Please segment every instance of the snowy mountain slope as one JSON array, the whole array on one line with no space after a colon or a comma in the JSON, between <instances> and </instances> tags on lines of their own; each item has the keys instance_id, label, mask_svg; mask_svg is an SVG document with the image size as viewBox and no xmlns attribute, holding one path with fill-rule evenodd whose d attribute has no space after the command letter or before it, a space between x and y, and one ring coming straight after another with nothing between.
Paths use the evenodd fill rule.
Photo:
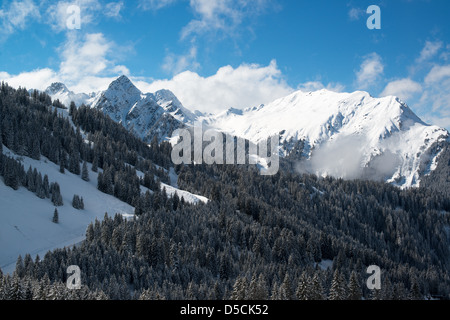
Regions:
<instances>
[{"instance_id":1,"label":"snowy mountain slope","mask_svg":"<svg viewBox=\"0 0 450 320\"><path fill-rule=\"evenodd\" d=\"M41 199L22 186L16 191L4 185L2 176L0 179L0 269L4 272L13 272L18 255L32 254L33 259L38 253L41 258L50 250L74 245L84 240L87 226L96 219L102 220L106 212L113 217L117 212L127 218L134 216L134 208L112 196L101 192L97 188L97 173L90 171L92 165L88 164L90 181L86 182L78 176L66 171L63 175L59 171L59 165L52 163L43 156L40 161L25 157L20 157L25 169L36 168L43 175L47 174L50 182L58 182L61 188L64 205L57 208L59 213L59 223L55 225L52 221L53 214L55 207L49 199ZM166 188L167 196L173 196L175 192L187 202L192 204L207 203L209 199L177 188L176 182L171 185L161 183L161 189ZM77 210L72 207L72 199L75 193L84 198L85 210ZM15 154L3 145L3 153L11 157L18 158Z\"/></svg>"},{"instance_id":2,"label":"snowy mountain slope","mask_svg":"<svg viewBox=\"0 0 450 320\"><path fill-rule=\"evenodd\" d=\"M88 95L84 93L76 94L71 91L62 83L54 83L44 91L51 96L53 100L59 99L64 104L68 107L73 100L78 107L82 104L101 110L112 119L119 123L145 141L150 142L155 135L161 140L168 138L173 131L187 124L193 124L197 117L194 113L185 108L182 104L172 92L168 90L160 90L154 93L143 93L125 76L121 76L111 83L107 90L101 92Z\"/></svg>"},{"instance_id":3,"label":"snowy mountain slope","mask_svg":"<svg viewBox=\"0 0 450 320\"><path fill-rule=\"evenodd\" d=\"M34 255L39 254L42 258L48 250L76 244L84 239L87 226L96 219L102 220L106 212L111 215L118 213L128 217L134 214L134 208L110 195L105 194L97 190L97 174L89 170L90 181L87 182L67 171L63 175L59 171L59 166L42 157L40 161L25 157L20 157L26 169L30 166L37 169L43 175L47 174L50 182L58 182L61 188L61 194L63 198L64 206L58 207L59 217L59 223L55 225L52 221L53 214L55 207L49 199L40 199L33 193L21 187L16 191L4 185L1 177L0 182L1 207L0 220L0 268L7 272L12 270L19 254L23 256L27 253ZM76 210L71 206L74 193L84 198L85 210ZM3 154L18 158L4 146Z\"/></svg>"},{"instance_id":4,"label":"snowy mountain slope","mask_svg":"<svg viewBox=\"0 0 450 320\"><path fill-rule=\"evenodd\" d=\"M181 127L193 125L195 121L199 120L214 129L247 139L256 143L278 132L281 136L280 156L288 156L294 151L300 153L305 160L298 164L299 170L322 175L330 175L347 178L371 178L387 181L403 187L419 186L420 177L435 169L439 153L432 146L449 140L449 133L444 129L426 124L413 113L406 104L395 97L374 98L366 92L338 93L323 89L315 92L306 92L298 91L268 104L241 110L231 108L217 115L204 115L187 110L171 91L165 90L144 94L125 76L121 76L110 84L109 89L85 101L91 107L100 109L146 142L150 142L156 135L161 141L170 138L173 131Z\"/></svg>"},{"instance_id":5,"label":"snowy mountain slope","mask_svg":"<svg viewBox=\"0 0 450 320\"><path fill-rule=\"evenodd\" d=\"M207 204L210 200L203 196L195 194L179 189L177 182L178 176L174 173L174 168L170 168L169 174L170 180L170 185L161 182L161 190L166 189L166 194L167 192L168 197L173 197L176 193L180 199L183 197L185 202L193 204L197 204L202 203ZM152 193L154 192L141 185L141 193L145 194L146 190ZM137 176L144 178L144 173L136 169ZM163 170L167 171L166 169L162 168ZM162 167L157 167L160 168Z\"/></svg>"},{"instance_id":6,"label":"snowy mountain slope","mask_svg":"<svg viewBox=\"0 0 450 320\"><path fill-rule=\"evenodd\" d=\"M327 174L347 178L356 178L368 172L395 184L406 187L419 185L421 173L420 169L425 161L434 161L438 154L427 153L435 143L447 140L449 135L445 129L425 124L401 101L396 97L373 98L367 92L339 93L323 90L315 92L305 92L299 91L266 105L248 109L242 111L231 109L216 116L210 116L201 118L206 124L219 130L257 142L277 133L281 133L281 144L285 146L280 152L286 156L295 141L304 141L303 155L308 161L300 164L299 169L323 175Z\"/></svg>"},{"instance_id":7,"label":"snowy mountain slope","mask_svg":"<svg viewBox=\"0 0 450 320\"><path fill-rule=\"evenodd\" d=\"M82 106L80 105L85 104L93 97L84 93L80 93L78 94L71 91L62 83L57 82L50 85L44 92L52 97L52 101L58 99L61 103L68 107L72 101L77 105L75 106Z\"/></svg>"},{"instance_id":8,"label":"snowy mountain slope","mask_svg":"<svg viewBox=\"0 0 450 320\"><path fill-rule=\"evenodd\" d=\"M59 216L59 223L55 225L52 221L53 214L55 207L49 199L41 199L22 186L16 191L5 185L2 177L0 177L0 269L5 272L13 272L18 255L32 254L33 259L38 253L41 258L50 250L74 245L84 240L87 226L96 219L102 220L106 212L110 215L121 214L125 217L134 217L134 207L110 195L100 192L97 188L97 181L98 173L92 172L91 164L87 163L90 180L89 182L82 180L80 176L75 175L66 170L64 174L60 173L59 166L41 155L41 160L35 160L25 156L19 157L3 145L3 154L20 160L26 171L31 165L32 169L36 168L42 175L47 175L50 182L59 182L64 205L58 208ZM172 196L175 192L187 202L196 204L210 201L204 197L179 189L176 183L176 175L171 171L172 185L161 184L161 190L165 187L168 195ZM72 200L75 193L84 199L85 210L77 210L72 207ZM69 119L73 126L68 110L54 108L60 116ZM82 139L87 139L87 135L81 130ZM144 193L146 188L142 187ZM103 171L99 168L99 172Z\"/></svg>"},{"instance_id":9,"label":"snowy mountain slope","mask_svg":"<svg viewBox=\"0 0 450 320\"><path fill-rule=\"evenodd\" d=\"M90 106L101 110L115 121L120 123L126 128L134 133L145 141L150 142L154 135L161 139L169 138L172 132L177 129L188 123L193 123L197 117L194 114L182 106L181 102L177 99L173 93L167 90L161 90L154 93L143 94L126 76L121 76L110 84L108 89L90 100Z\"/></svg>"},{"instance_id":10,"label":"snowy mountain slope","mask_svg":"<svg viewBox=\"0 0 450 320\"><path fill-rule=\"evenodd\" d=\"M186 202L192 204L205 203L209 202L209 199L203 196L190 193L190 192L179 189L177 182L178 178L173 167L168 170L159 166L155 164L156 167L165 171L168 172L170 179L170 185L161 182L161 190L165 188L168 196L172 197L176 192L180 198L183 197ZM61 117L68 118L74 129L76 129L76 127L73 123L68 111L68 110L54 108L58 113ZM144 177L144 173L136 169L136 173L138 177ZM80 129L80 132L84 140L88 138L84 131ZM142 193L148 190L145 186L141 186ZM97 174L95 174L95 182L97 178ZM97 169L101 172L103 170ZM97 186L97 184L94 185Z\"/></svg>"}]
</instances>

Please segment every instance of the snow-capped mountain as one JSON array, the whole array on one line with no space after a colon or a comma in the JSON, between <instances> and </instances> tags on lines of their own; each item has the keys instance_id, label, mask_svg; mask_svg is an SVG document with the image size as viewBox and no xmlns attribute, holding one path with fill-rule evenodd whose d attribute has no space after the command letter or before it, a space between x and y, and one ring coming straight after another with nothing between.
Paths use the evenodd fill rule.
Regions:
<instances>
[{"instance_id":1,"label":"snow-capped mountain","mask_svg":"<svg viewBox=\"0 0 450 320\"><path fill-rule=\"evenodd\" d=\"M125 76L121 76L110 84L107 90L100 93L90 101L90 106L101 110L115 121L121 123L124 127L133 132L145 141L150 143L155 134L160 139L170 137L173 131L187 124L192 124L196 118L194 114L185 108L172 92L165 90L161 90L154 93L143 93Z\"/></svg>"},{"instance_id":2,"label":"snow-capped mountain","mask_svg":"<svg viewBox=\"0 0 450 320\"><path fill-rule=\"evenodd\" d=\"M280 153L285 156L294 151L299 152L304 160L299 162L298 170L324 175L330 175L347 178L367 177L372 178L380 178L403 187L418 186L421 176L433 170L442 147L438 144L447 143L450 134L444 129L426 124L414 114L408 106L396 97L374 98L365 92L341 93L321 90L314 92L296 92L268 104L244 110L231 109L214 116L203 117L202 120L210 126L222 131L257 142L274 134L280 134L281 144Z\"/></svg>"},{"instance_id":3,"label":"snow-capped mountain","mask_svg":"<svg viewBox=\"0 0 450 320\"><path fill-rule=\"evenodd\" d=\"M146 142L150 142L155 135L161 140L170 137L173 131L187 124L193 124L197 117L194 113L185 108L182 104L172 92L168 90L161 90L154 93L143 93L125 76L121 76L112 82L109 86L107 90L89 95L83 93L77 94L71 91L63 83L54 83L44 91L51 96L53 100L58 99L68 107L73 100L78 107L82 104L101 110L115 121L120 123L126 128L134 133Z\"/></svg>"},{"instance_id":4,"label":"snow-capped mountain","mask_svg":"<svg viewBox=\"0 0 450 320\"><path fill-rule=\"evenodd\" d=\"M64 84L59 82L55 82L50 85L44 92L51 96L53 100L58 99L60 102L68 107L72 101L78 106L82 106L80 105L85 104L89 101L88 100L92 98L92 96L82 93L77 94L69 90Z\"/></svg>"},{"instance_id":5,"label":"snow-capped mountain","mask_svg":"<svg viewBox=\"0 0 450 320\"><path fill-rule=\"evenodd\" d=\"M46 90L53 97L65 101L78 96L80 101L102 111L147 142L150 142L155 134L160 140L170 138L174 130L186 126L192 126L197 119L210 127L257 143L274 134L280 134L280 155L290 157L297 153L298 171L348 178L368 178L381 179L403 187L419 186L421 176L426 175L435 168L443 144L449 142L449 133L444 129L424 123L406 104L396 97L375 98L366 92L338 93L323 89L315 92L298 91L268 104L243 110L231 108L216 115L205 115L192 112L185 108L173 93L167 90L161 90L154 93L143 93L125 76L121 76L110 84L108 89L93 96L83 94L77 95L69 90L62 84L54 84Z\"/></svg>"}]
</instances>

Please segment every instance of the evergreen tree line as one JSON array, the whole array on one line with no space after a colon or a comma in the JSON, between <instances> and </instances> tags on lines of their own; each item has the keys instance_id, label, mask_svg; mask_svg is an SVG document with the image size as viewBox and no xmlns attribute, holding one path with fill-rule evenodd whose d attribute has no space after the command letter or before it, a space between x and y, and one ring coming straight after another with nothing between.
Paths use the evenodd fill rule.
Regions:
<instances>
[{"instance_id":1,"label":"evergreen tree line","mask_svg":"<svg viewBox=\"0 0 450 320\"><path fill-rule=\"evenodd\" d=\"M21 185L41 199L49 198L55 206L62 206L63 204L60 187L57 182L50 183L47 175L42 176L41 172L38 172L36 168L32 169L31 165L26 173L23 164L18 160L12 157L8 157L1 153L0 156L0 176L2 176L5 185L17 191Z\"/></svg>"},{"instance_id":2,"label":"evergreen tree line","mask_svg":"<svg viewBox=\"0 0 450 320\"><path fill-rule=\"evenodd\" d=\"M439 144L434 145L434 151L439 153L439 160L435 169L430 174L424 175L421 179L420 187L432 190L438 193L444 194L448 197L450 197L450 147L449 143L443 144L445 145Z\"/></svg>"},{"instance_id":3,"label":"evergreen tree line","mask_svg":"<svg viewBox=\"0 0 450 320\"><path fill-rule=\"evenodd\" d=\"M56 164L62 164L64 168L75 174L80 174L83 161L93 164L93 169L102 168L105 162L109 166L114 165L119 168L122 163L128 163L143 172L150 171L160 176L161 181L169 181L166 171L161 168L170 168L170 144L166 142L159 145L155 139L150 146L144 143L100 111L83 106L77 109L72 102L69 111L70 119L64 116L60 109L53 107L49 96L44 93L34 94L29 94L26 89L15 89L2 82L0 89L0 133L4 145L17 154L27 156L38 160L43 155ZM80 129L85 130L82 135ZM159 169L153 164L159 165Z\"/></svg>"},{"instance_id":4,"label":"evergreen tree line","mask_svg":"<svg viewBox=\"0 0 450 320\"><path fill-rule=\"evenodd\" d=\"M44 93L38 93L34 91L30 94L26 89L14 89L2 82L0 90L0 141L18 156L27 156L37 160L44 156L61 167L59 172L63 173L67 170L76 175L80 175L83 180L89 181L89 174L87 168L87 163L92 163L92 171L97 172L99 167L103 171L107 171L105 182L111 184L103 187L101 182L99 187L105 192L115 195L131 205L138 189L136 181L136 174L131 176L130 167L140 171L147 176L137 180L139 184L144 185L151 190L159 186L158 181L170 183L168 172L170 157L170 147L168 143L158 144L156 140L149 146L144 143L99 111L82 106L78 110L72 102L69 110L70 118L66 116L57 108L52 106L51 98ZM15 189L17 176L8 169L7 183ZM125 182L115 182L123 178Z\"/></svg>"},{"instance_id":5,"label":"evergreen tree line","mask_svg":"<svg viewBox=\"0 0 450 320\"><path fill-rule=\"evenodd\" d=\"M0 270L0 300L84 300L107 300L107 296L102 291L92 291L87 287L83 287L79 290L68 290L65 283L59 282L52 282L45 276L40 280L26 276L22 277L16 273L12 275L4 275ZM27 267L34 264L29 255L27 255L24 262Z\"/></svg>"},{"instance_id":6,"label":"evergreen tree line","mask_svg":"<svg viewBox=\"0 0 450 320\"><path fill-rule=\"evenodd\" d=\"M121 215L94 222L87 229L85 241L79 246L51 251L41 260L25 264L19 256L15 276L21 281L28 279L53 283L65 283L67 265L78 265L82 273L82 282L92 293L101 292L110 299L252 299L256 297L271 299L423 299L431 296L450 297L449 217L450 201L446 194L426 189L401 190L387 184L360 180L349 181L298 174L283 168L274 176L261 176L255 167L247 165L226 166L214 165L176 166L177 182L181 189L206 196L211 200L208 204L192 205L175 195L168 198L166 191L160 189L159 181L167 181L170 167L170 145L153 140L149 147L99 111L84 107L77 109L72 105L69 110L72 121L59 115L44 102L22 90L14 90L3 84L0 96L1 137L10 139L6 146L17 153L31 151L25 141L34 139L26 133L5 134L14 123L29 124L37 117L36 128L41 154L50 159L52 153L47 151L46 143L56 147L53 160L64 169L76 171L82 176L81 163L92 163L92 170L99 170L98 188L134 205L137 217L125 220ZM377 265L383 270L381 291L370 291L365 285L368 265ZM333 262L329 269L322 268L327 259Z\"/></svg>"},{"instance_id":7,"label":"evergreen tree line","mask_svg":"<svg viewBox=\"0 0 450 320\"><path fill-rule=\"evenodd\" d=\"M318 179L313 176L296 176L260 177L256 171L241 170L240 174L246 183L241 187L246 199L244 191L259 190L257 181L273 184L274 189L281 189L272 199L278 206L269 206L270 198L253 198L255 210L259 210L258 216L238 208L238 199L227 193L223 194L224 199L213 201L206 205L182 205L175 208L167 204L171 198L165 198L166 205L156 209L151 206L143 208L139 218L127 220L118 215L112 219L106 216L102 222L97 221L88 227L85 241L81 246L49 252L38 265L23 271L24 275L38 278L47 275L51 281L62 281L68 264L80 265L83 281L93 290L102 291L111 299L252 299L256 298L275 299L422 299L434 296L448 297L450 287L448 246L449 240L444 228L449 225L449 216L432 210L443 210L442 204L432 203L437 209L426 210L421 203L431 205L427 198L433 194L423 194L413 190L402 191L384 184L364 181L346 181L330 179ZM381 291L371 291L365 286L367 265L377 264L383 270ZM208 172L204 167L182 168L179 184L188 172L195 170L196 174ZM293 201L297 205L287 211L277 197ZM324 269L319 266L325 260L332 260L332 268ZM218 168L212 171L235 170L228 167ZM400 240L391 243L391 232ZM295 201L299 198L306 202L303 206ZM277 182L286 184L285 188L277 187ZM395 215L397 219L389 221L389 215ZM364 206L365 213L356 214ZM148 192L143 198L153 196ZM393 200L398 195L398 203Z\"/></svg>"}]
</instances>

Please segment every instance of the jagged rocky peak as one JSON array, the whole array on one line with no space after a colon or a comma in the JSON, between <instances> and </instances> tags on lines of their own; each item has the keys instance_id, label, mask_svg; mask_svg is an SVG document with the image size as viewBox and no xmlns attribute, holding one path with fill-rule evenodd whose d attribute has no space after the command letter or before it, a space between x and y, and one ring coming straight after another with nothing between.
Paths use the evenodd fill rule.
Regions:
<instances>
[{"instance_id":1,"label":"jagged rocky peak","mask_svg":"<svg viewBox=\"0 0 450 320\"><path fill-rule=\"evenodd\" d=\"M61 93L70 92L70 91L66 86L66 85L60 82L55 82L51 84L45 91L47 94L52 95L57 93Z\"/></svg>"},{"instance_id":2,"label":"jagged rocky peak","mask_svg":"<svg viewBox=\"0 0 450 320\"><path fill-rule=\"evenodd\" d=\"M158 104L162 105L163 106L168 106L170 105L176 107L174 108L178 108L182 107L182 104L178 99L171 91L166 89L162 89L154 93L154 97Z\"/></svg>"},{"instance_id":3,"label":"jagged rocky peak","mask_svg":"<svg viewBox=\"0 0 450 320\"><path fill-rule=\"evenodd\" d=\"M172 91L166 89L162 89L155 92L155 95L158 99L162 99L167 101L172 100L178 101L178 98L174 95Z\"/></svg>"},{"instance_id":4,"label":"jagged rocky peak","mask_svg":"<svg viewBox=\"0 0 450 320\"><path fill-rule=\"evenodd\" d=\"M107 91L111 92L112 91L116 91L125 92L129 94L130 95L140 95L141 91L137 88L127 76L123 75L122 75L111 83L108 88Z\"/></svg>"}]
</instances>

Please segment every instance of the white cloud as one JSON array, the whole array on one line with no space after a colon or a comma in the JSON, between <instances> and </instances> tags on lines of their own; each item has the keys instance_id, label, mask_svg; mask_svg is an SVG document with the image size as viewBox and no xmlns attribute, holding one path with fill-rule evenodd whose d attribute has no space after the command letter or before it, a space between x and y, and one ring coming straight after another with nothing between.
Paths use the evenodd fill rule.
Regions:
<instances>
[{"instance_id":1,"label":"white cloud","mask_svg":"<svg viewBox=\"0 0 450 320\"><path fill-rule=\"evenodd\" d=\"M236 27L240 25L246 20L254 16L260 15L268 6L271 1L269 0L190 0L190 5L197 19L192 20L188 25L183 28L182 33L182 39L184 39L191 35L202 34L213 31L221 31L228 34L233 33Z\"/></svg>"},{"instance_id":2,"label":"white cloud","mask_svg":"<svg viewBox=\"0 0 450 320\"><path fill-rule=\"evenodd\" d=\"M0 72L0 81L4 81L13 87L24 87L28 89L34 88L36 89L43 90L47 87L53 82L59 81L59 78L56 72L50 69L47 68L43 69L34 70L29 72L24 72L17 75L11 75L5 72Z\"/></svg>"},{"instance_id":3,"label":"white cloud","mask_svg":"<svg viewBox=\"0 0 450 320\"><path fill-rule=\"evenodd\" d=\"M198 110L211 113L220 112L230 107L243 108L264 104L289 94L294 91L284 80L281 72L277 66L276 61L271 61L270 65L243 64L236 68L229 66L222 67L213 76L203 77L193 71L186 71L176 75L172 79L151 81L130 77L143 92L154 92L160 89L169 89L177 96L184 105L192 110ZM5 81L15 87L22 86L44 90L53 82L63 82L73 91L78 93L83 92L87 93L105 90L111 82L121 74L129 74L127 67L114 65L111 61L107 59L108 44L101 35L95 34L86 38L84 42L72 41L65 46L65 50L74 49L74 53L69 55L67 51L61 56L65 59L61 64L60 70L42 69L26 72L16 75L10 75L5 72L0 72L0 81ZM76 53L80 54L79 58L74 57ZM96 69L95 65L100 65Z\"/></svg>"},{"instance_id":4,"label":"white cloud","mask_svg":"<svg viewBox=\"0 0 450 320\"><path fill-rule=\"evenodd\" d=\"M110 58L114 51L117 51L118 46L113 42L106 39L102 33L95 34L87 34L83 37L80 37L76 34L68 34L68 39L64 45L60 48L62 61L58 73L65 83L70 86L78 85L79 88L85 87L87 92L95 90L96 85L82 79L91 79L97 77L109 77L122 74L129 75L129 70L124 66L116 64L114 60ZM84 83L84 85L79 84Z\"/></svg>"},{"instance_id":5,"label":"white cloud","mask_svg":"<svg viewBox=\"0 0 450 320\"><path fill-rule=\"evenodd\" d=\"M173 74L177 74L186 70L195 71L199 69L200 65L196 60L197 56L197 46L192 46L187 54L183 55L177 55L170 53L165 57L164 62L162 68L169 73Z\"/></svg>"},{"instance_id":6,"label":"white cloud","mask_svg":"<svg viewBox=\"0 0 450 320\"><path fill-rule=\"evenodd\" d=\"M59 48L61 60L59 70L55 71L47 68L35 70L14 75L10 75L4 72L0 74L0 80L3 80L16 87L21 86L43 90L53 82L63 82L72 90L76 92L83 92L87 93L95 91L104 90L113 79L122 74L129 75L129 70L124 66L116 64L114 60L110 57L118 46L113 42L109 41L100 33L80 36L76 33L69 33L67 41Z\"/></svg>"},{"instance_id":7,"label":"white cloud","mask_svg":"<svg viewBox=\"0 0 450 320\"><path fill-rule=\"evenodd\" d=\"M277 66L276 61L272 61L268 66L262 66L254 64L244 64L236 68L230 66L226 66L219 69L216 74L208 77L203 77L196 73L191 71L186 71L179 74L168 80L158 80L151 83L150 84L144 81L136 81L136 85L144 92L154 92L160 89L168 89L174 92L174 93L186 107L193 110L197 109L203 112L215 113L230 107L239 108L244 108L270 102L291 93L293 89L289 87L283 79L281 72Z\"/></svg>"},{"instance_id":8,"label":"white cloud","mask_svg":"<svg viewBox=\"0 0 450 320\"><path fill-rule=\"evenodd\" d=\"M121 12L124 6L124 1L113 2L109 2L104 5L100 0L77 0L75 1L69 0L67 1L59 1L47 7L45 20L52 28L56 32L66 31L67 29L66 23L71 14L67 14L67 8L72 5L76 5L80 7L81 29L84 25L95 24L99 21L100 16L104 16L108 18L121 19Z\"/></svg>"},{"instance_id":9,"label":"white cloud","mask_svg":"<svg viewBox=\"0 0 450 320\"><path fill-rule=\"evenodd\" d=\"M22 30L26 27L28 22L34 19L39 19L40 17L39 9L35 3L31 0L25 0L21 1L12 1L7 8L5 6L0 12L0 40L4 40L13 33L18 30Z\"/></svg>"},{"instance_id":10,"label":"white cloud","mask_svg":"<svg viewBox=\"0 0 450 320\"><path fill-rule=\"evenodd\" d=\"M384 71L384 66L381 58L378 54L374 52L366 56L359 69L356 74L356 83L359 89L366 89L373 85L380 77Z\"/></svg>"},{"instance_id":11,"label":"white cloud","mask_svg":"<svg viewBox=\"0 0 450 320\"><path fill-rule=\"evenodd\" d=\"M360 20L366 13L366 11L360 8L351 8L348 13L350 20L355 21Z\"/></svg>"},{"instance_id":12,"label":"white cloud","mask_svg":"<svg viewBox=\"0 0 450 320\"><path fill-rule=\"evenodd\" d=\"M435 65L429 72L425 78L423 85L423 92L418 102L414 105L422 115L425 121L444 127L450 130L450 65L445 65L441 66Z\"/></svg>"},{"instance_id":13,"label":"white cloud","mask_svg":"<svg viewBox=\"0 0 450 320\"><path fill-rule=\"evenodd\" d=\"M63 60L60 66L60 72L64 78L80 79L82 77L86 75L98 74L106 69L108 62L106 58L106 55L110 49L111 45L104 37L103 34L87 34L84 39L79 39L76 34L69 34L67 42L64 44L61 56Z\"/></svg>"},{"instance_id":14,"label":"white cloud","mask_svg":"<svg viewBox=\"0 0 450 320\"><path fill-rule=\"evenodd\" d=\"M0 72L0 82L2 79L6 79L10 78L10 76L7 72L1 71Z\"/></svg>"},{"instance_id":15,"label":"white cloud","mask_svg":"<svg viewBox=\"0 0 450 320\"><path fill-rule=\"evenodd\" d=\"M185 39L191 36L202 35L212 32L221 31L227 36L231 34L237 35L235 31L238 26L245 22L248 22L251 18L259 15L266 11L268 7L278 8L275 0L189 0L189 6L193 13L194 17L181 31L181 38ZM139 0L139 7L145 10L158 10L171 5L177 2L181 2L181 0Z\"/></svg>"},{"instance_id":16,"label":"white cloud","mask_svg":"<svg viewBox=\"0 0 450 320\"><path fill-rule=\"evenodd\" d=\"M395 80L388 83L385 88L381 94L381 96L396 96L400 98L405 101L409 99L414 95L418 93L422 92L422 87L419 83L412 80L408 78L403 79Z\"/></svg>"},{"instance_id":17,"label":"white cloud","mask_svg":"<svg viewBox=\"0 0 450 320\"><path fill-rule=\"evenodd\" d=\"M309 81L298 85L297 89L303 91L307 92L320 90L325 89L336 92L342 92L345 88L345 86L339 83L334 84L330 82L326 87L322 82L318 81Z\"/></svg>"},{"instance_id":18,"label":"white cloud","mask_svg":"<svg viewBox=\"0 0 450 320\"><path fill-rule=\"evenodd\" d=\"M122 2L112 2L107 4L106 4L104 12L105 16L112 18L121 19L121 13L120 13L124 6L124 3Z\"/></svg>"},{"instance_id":19,"label":"white cloud","mask_svg":"<svg viewBox=\"0 0 450 320\"><path fill-rule=\"evenodd\" d=\"M74 3L73 1L59 1L49 6L46 11L46 21L52 28L54 30L59 32L67 29L67 21L70 16L67 11L68 7L72 5L76 5L80 7L81 26L91 23L95 21L96 12L102 8L101 4L96 0L79 0Z\"/></svg>"},{"instance_id":20,"label":"white cloud","mask_svg":"<svg viewBox=\"0 0 450 320\"><path fill-rule=\"evenodd\" d=\"M433 112L438 112L445 116L450 116L450 66L445 66L440 68L434 67L430 72L426 78L425 83L426 87L424 93L421 98L421 103L424 105L431 106Z\"/></svg>"},{"instance_id":21,"label":"white cloud","mask_svg":"<svg viewBox=\"0 0 450 320\"><path fill-rule=\"evenodd\" d=\"M140 7L144 10L158 10L167 6L171 5L171 4L176 2L178 0L140 0L140 2L139 7Z\"/></svg>"},{"instance_id":22,"label":"white cloud","mask_svg":"<svg viewBox=\"0 0 450 320\"><path fill-rule=\"evenodd\" d=\"M448 61L450 57L450 44L448 44L445 49L445 50L440 56L441 59L445 61Z\"/></svg>"},{"instance_id":23,"label":"white cloud","mask_svg":"<svg viewBox=\"0 0 450 320\"><path fill-rule=\"evenodd\" d=\"M432 116L425 116L423 120L427 123L431 124L436 125L442 128L446 128L449 132L450 130L450 116L445 117L441 116L434 116L430 115Z\"/></svg>"},{"instance_id":24,"label":"white cloud","mask_svg":"<svg viewBox=\"0 0 450 320\"><path fill-rule=\"evenodd\" d=\"M435 65L428 74L425 78L425 83L430 84L432 84L438 82L447 77L450 77L450 65L441 66Z\"/></svg>"},{"instance_id":25,"label":"white cloud","mask_svg":"<svg viewBox=\"0 0 450 320\"><path fill-rule=\"evenodd\" d=\"M430 59L436 55L441 48L442 48L443 44L441 41L432 42L430 41L426 41L424 48L423 48L419 57L416 61L419 63L426 61Z\"/></svg>"}]
</instances>

